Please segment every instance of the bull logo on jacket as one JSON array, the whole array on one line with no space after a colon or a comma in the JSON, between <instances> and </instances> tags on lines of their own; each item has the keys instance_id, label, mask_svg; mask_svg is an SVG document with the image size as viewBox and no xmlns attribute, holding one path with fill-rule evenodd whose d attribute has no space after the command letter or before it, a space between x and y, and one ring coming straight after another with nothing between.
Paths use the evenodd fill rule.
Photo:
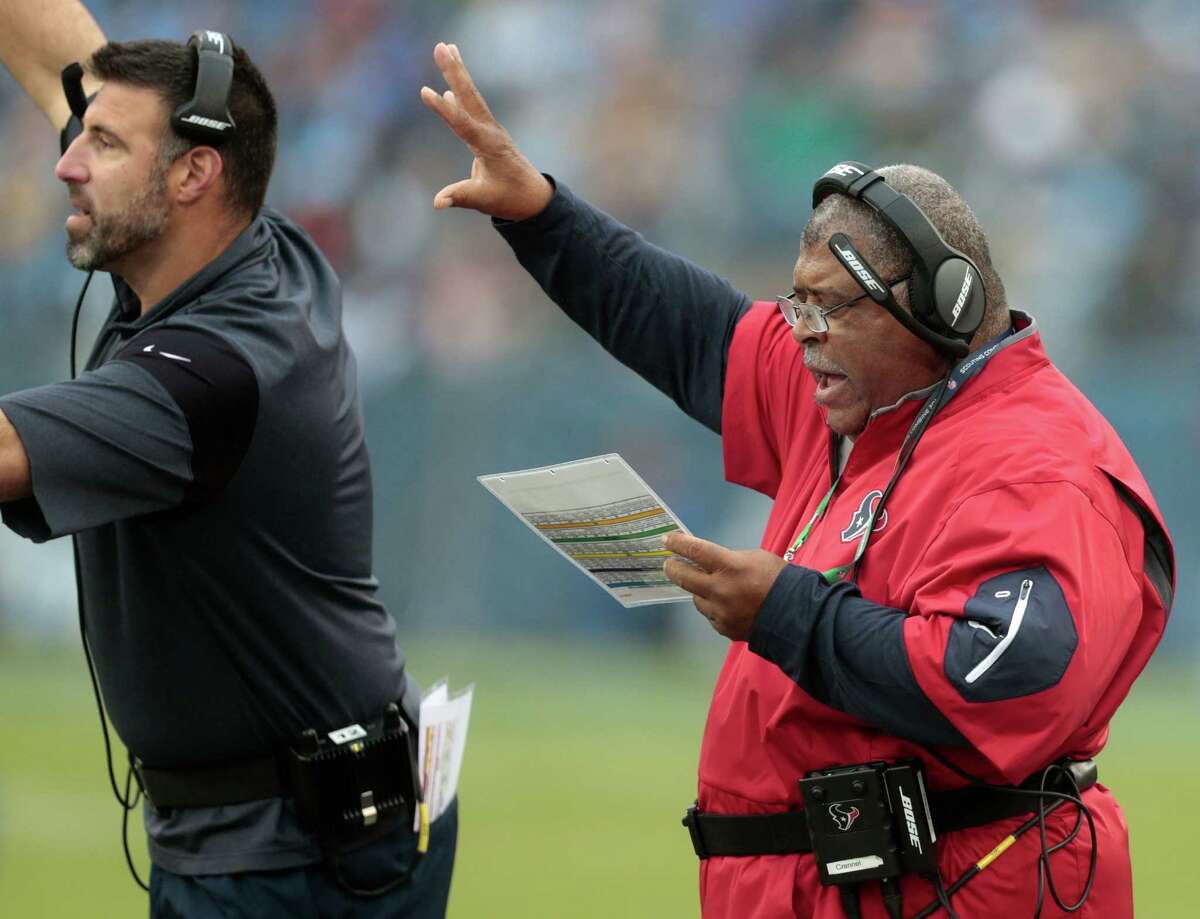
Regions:
<instances>
[{"instance_id":1,"label":"bull logo on jacket","mask_svg":"<svg viewBox=\"0 0 1200 919\"><path fill-rule=\"evenodd\" d=\"M877 489L872 491L865 495L846 528L841 533L841 541L846 542L852 542L864 533L870 519L871 513L883 496L883 492ZM879 531L886 526L888 516L886 508L874 524L874 531Z\"/></svg>"},{"instance_id":2,"label":"bull logo on jacket","mask_svg":"<svg viewBox=\"0 0 1200 919\"><path fill-rule=\"evenodd\" d=\"M828 812L839 830L847 833L861 815L861 811L855 806L840 802L829 805Z\"/></svg>"}]
</instances>

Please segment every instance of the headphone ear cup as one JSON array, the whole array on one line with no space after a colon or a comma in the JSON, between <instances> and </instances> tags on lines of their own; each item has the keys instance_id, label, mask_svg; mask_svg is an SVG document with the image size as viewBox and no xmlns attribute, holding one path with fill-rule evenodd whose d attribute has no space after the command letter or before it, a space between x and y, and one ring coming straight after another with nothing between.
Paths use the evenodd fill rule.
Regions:
<instances>
[{"instance_id":1,"label":"headphone ear cup","mask_svg":"<svg viewBox=\"0 0 1200 919\"><path fill-rule=\"evenodd\" d=\"M938 266L934 279L932 300L936 314L934 318L940 327L936 330L968 341L982 323L986 305L986 296L981 276L973 263L963 258L949 258Z\"/></svg>"}]
</instances>

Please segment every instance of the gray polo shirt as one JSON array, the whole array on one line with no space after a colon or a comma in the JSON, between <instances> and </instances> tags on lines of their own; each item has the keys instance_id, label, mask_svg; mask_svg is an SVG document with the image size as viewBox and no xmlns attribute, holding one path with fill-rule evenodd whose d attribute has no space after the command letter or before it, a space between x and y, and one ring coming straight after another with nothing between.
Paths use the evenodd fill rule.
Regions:
<instances>
[{"instance_id":1,"label":"gray polo shirt","mask_svg":"<svg viewBox=\"0 0 1200 919\"><path fill-rule=\"evenodd\" d=\"M87 632L107 710L127 749L153 768L192 767L266 755L291 744L309 726L321 732L375 717L405 690L404 660L392 620L377 599L372 567L372 487L353 357L342 331L340 282L310 238L283 215L264 209L226 251L143 316L133 291L115 277L116 302L78 379L2 396L0 406L18 432L32 464L33 498L0 505L5 525L36 542L74 533L78 543ZM145 810L153 862L174 872L196 874L290 867L320 859L314 840L300 828L289 801L274 800L210 809Z\"/></svg>"}]
</instances>

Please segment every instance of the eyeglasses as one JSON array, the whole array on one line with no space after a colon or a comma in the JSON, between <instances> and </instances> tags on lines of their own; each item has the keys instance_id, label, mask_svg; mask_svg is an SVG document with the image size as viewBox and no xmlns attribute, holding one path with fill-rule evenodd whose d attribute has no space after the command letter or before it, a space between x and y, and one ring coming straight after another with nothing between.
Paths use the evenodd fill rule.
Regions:
<instances>
[{"instance_id":1,"label":"eyeglasses","mask_svg":"<svg viewBox=\"0 0 1200 919\"><path fill-rule=\"evenodd\" d=\"M816 333L828 332L829 326L827 317L837 311L850 306L868 297L868 292L826 309L803 301L797 302L795 293L775 297L781 313L790 326L795 326L802 320L809 330ZM889 288L908 281L911 274L888 283Z\"/></svg>"}]
</instances>

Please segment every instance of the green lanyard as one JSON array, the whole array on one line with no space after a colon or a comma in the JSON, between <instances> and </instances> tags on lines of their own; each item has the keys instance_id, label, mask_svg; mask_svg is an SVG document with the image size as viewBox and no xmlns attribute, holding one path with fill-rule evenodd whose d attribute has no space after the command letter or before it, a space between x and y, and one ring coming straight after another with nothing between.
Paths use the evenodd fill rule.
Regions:
<instances>
[{"instance_id":1,"label":"green lanyard","mask_svg":"<svg viewBox=\"0 0 1200 919\"><path fill-rule=\"evenodd\" d=\"M958 363L940 380L911 425L900 448L891 478L870 515L854 556L850 563L827 570L821 574L828 584L834 584L856 569L868 546L876 521L882 514L893 489L905 468L918 442L936 413L960 391L968 381L982 371L988 361L1003 344L1009 333L1004 333L994 339L981 349ZM832 486L822 499L812 517L783 556L784 561L790 563L799 549L805 544L814 526L822 519L842 478L840 472Z\"/></svg>"},{"instance_id":2,"label":"green lanyard","mask_svg":"<svg viewBox=\"0 0 1200 919\"><path fill-rule=\"evenodd\" d=\"M821 500L814 514L798 535L794 543L784 554L783 560L790 563L799 549L805 544L813 528L823 517L840 481L840 473L831 487ZM854 566L865 550L865 543L860 541L859 550L856 554L855 559L849 564L833 568L822 573L823 578L830 584L835 583L843 578ZM874 516L869 523L874 524Z\"/></svg>"}]
</instances>

